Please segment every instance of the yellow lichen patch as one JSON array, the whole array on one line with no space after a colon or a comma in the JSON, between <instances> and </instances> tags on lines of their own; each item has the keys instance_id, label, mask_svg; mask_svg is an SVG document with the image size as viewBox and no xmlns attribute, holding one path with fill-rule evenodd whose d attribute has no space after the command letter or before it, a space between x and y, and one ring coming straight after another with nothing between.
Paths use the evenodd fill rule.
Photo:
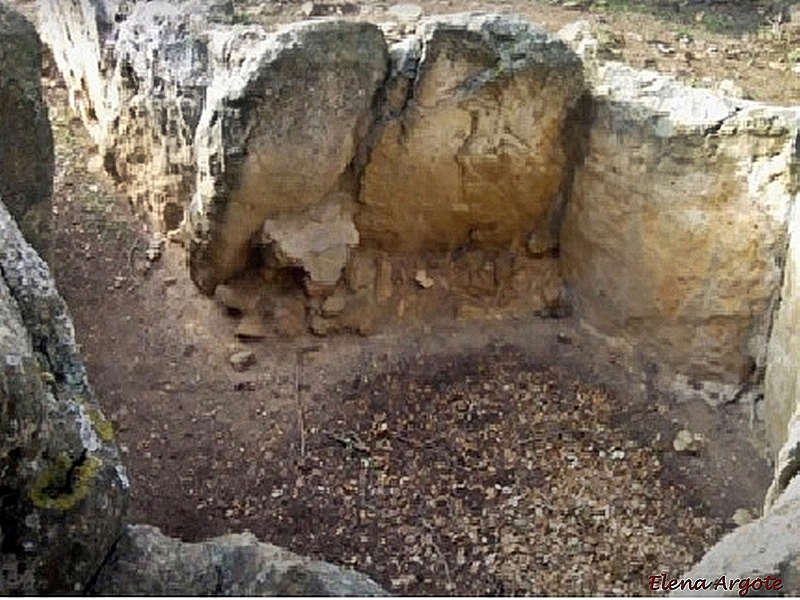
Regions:
<instances>
[{"instance_id":1,"label":"yellow lichen patch","mask_svg":"<svg viewBox=\"0 0 800 600\"><path fill-rule=\"evenodd\" d=\"M71 509L88 494L89 486L101 463L97 458L90 456L74 461L63 452L56 460L54 465L41 473L34 483L29 494L35 507L65 511Z\"/></svg>"},{"instance_id":2,"label":"yellow lichen patch","mask_svg":"<svg viewBox=\"0 0 800 600\"><path fill-rule=\"evenodd\" d=\"M90 407L85 397L81 394L76 394L74 399L78 405L84 409L93 427L102 441L109 442L114 439L114 429L112 423L105 418L99 410Z\"/></svg>"},{"instance_id":3,"label":"yellow lichen patch","mask_svg":"<svg viewBox=\"0 0 800 600\"><path fill-rule=\"evenodd\" d=\"M88 409L87 413L94 428L97 432L102 441L109 442L114 439L114 429L112 423L106 419L104 417L98 410Z\"/></svg>"}]
</instances>

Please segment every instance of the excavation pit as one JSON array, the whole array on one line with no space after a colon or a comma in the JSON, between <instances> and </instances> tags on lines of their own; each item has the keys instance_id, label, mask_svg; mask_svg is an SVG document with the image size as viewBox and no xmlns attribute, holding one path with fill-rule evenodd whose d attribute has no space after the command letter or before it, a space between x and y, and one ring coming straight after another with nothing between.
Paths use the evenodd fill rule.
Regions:
<instances>
[{"instance_id":1,"label":"excavation pit","mask_svg":"<svg viewBox=\"0 0 800 600\"><path fill-rule=\"evenodd\" d=\"M791 109L766 106L680 85L667 76L577 57L567 44L516 18L464 15L426 21L414 35L391 41L370 23L304 23L282 31L223 29L209 49L216 66L191 137L193 163L183 171L169 164L168 195L187 206L185 223L169 237L187 244L192 282L177 244L168 245L160 262L144 255L135 223L114 242L105 239L104 217L63 201L60 246L107 243L110 281L124 280L103 306L100 332L88 256L59 251L59 281L74 311L93 379L130 458L134 518L190 541L246 528L276 544L366 572L392 592L419 594L647 594L650 575L684 572L727 530L761 514L771 473L768 456L780 474L767 506L797 470L787 446L795 403L796 262L794 257L797 117ZM150 109L140 96L141 112L122 112L111 158L132 158L138 119ZM127 161L129 190L153 179L147 163ZM138 189L154 205L150 223L162 228L159 192ZM250 349L256 364L234 371L230 356Z\"/></svg>"}]
</instances>

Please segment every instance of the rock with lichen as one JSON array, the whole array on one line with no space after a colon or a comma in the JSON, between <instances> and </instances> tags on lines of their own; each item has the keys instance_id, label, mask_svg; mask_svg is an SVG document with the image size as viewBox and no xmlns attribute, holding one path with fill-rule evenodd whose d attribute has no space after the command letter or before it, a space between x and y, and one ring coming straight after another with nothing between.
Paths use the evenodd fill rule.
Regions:
<instances>
[{"instance_id":1,"label":"rock with lichen","mask_svg":"<svg viewBox=\"0 0 800 600\"><path fill-rule=\"evenodd\" d=\"M119 537L128 496L128 480L117 449L112 425L103 417L88 381L76 344L73 326L66 305L57 290L47 265L26 241L4 205L0 203L0 384L0 530L3 538L0 547L0 594L62 594L82 592L97 571L113 543Z\"/></svg>"}]
</instances>

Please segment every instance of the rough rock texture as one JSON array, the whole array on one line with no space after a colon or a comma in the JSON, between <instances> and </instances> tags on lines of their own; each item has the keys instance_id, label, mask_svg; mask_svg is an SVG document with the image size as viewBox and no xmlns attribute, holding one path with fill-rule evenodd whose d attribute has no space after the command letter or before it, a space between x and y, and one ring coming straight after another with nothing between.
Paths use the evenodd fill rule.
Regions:
<instances>
[{"instance_id":1,"label":"rough rock texture","mask_svg":"<svg viewBox=\"0 0 800 600\"><path fill-rule=\"evenodd\" d=\"M71 105L80 115L98 145L105 169L124 186L130 203L160 230L172 230L181 222L194 185L195 169L192 144L209 76L205 32L220 14L223 3L194 0L138 2L107 0L80 0L73 2L42 0L40 4L40 30L43 40L52 48L55 60L68 85Z\"/></svg>"},{"instance_id":2,"label":"rough rock texture","mask_svg":"<svg viewBox=\"0 0 800 600\"><path fill-rule=\"evenodd\" d=\"M766 415L767 431L771 445L779 450L777 458L775 479L767 500L768 504L786 486L789 480L800 472L800 208L795 203L789 225L789 242L785 260L780 304L774 315L768 351L765 381Z\"/></svg>"},{"instance_id":3,"label":"rough rock texture","mask_svg":"<svg viewBox=\"0 0 800 600\"><path fill-rule=\"evenodd\" d=\"M564 135L566 120L584 89L580 61L565 45L526 21L507 16L462 14L425 19L416 27L419 35L402 41L393 47L395 77L388 93L387 119L365 171L356 221L365 244L392 251L451 250L470 242L481 247L524 247L531 232L554 239L558 223L553 221L561 206L569 177L567 141Z\"/></svg>"},{"instance_id":4,"label":"rough rock texture","mask_svg":"<svg viewBox=\"0 0 800 600\"><path fill-rule=\"evenodd\" d=\"M0 434L0 498L0 528L2 532L0 594L59 594L81 592L96 572L121 530L129 483L113 440L113 429L98 408L77 349L71 320L45 263L25 241L5 207L0 202Z\"/></svg>"},{"instance_id":5,"label":"rough rock texture","mask_svg":"<svg viewBox=\"0 0 800 600\"><path fill-rule=\"evenodd\" d=\"M350 165L369 124L373 97L385 76L387 64L386 48L378 27L366 23L324 22L295 24L270 34L254 27L244 36L237 30L214 32L210 48L215 76L208 90L207 105L198 127L196 147L199 167L196 192L190 211L194 235L191 252L192 277L202 289L209 291L244 267L251 249L251 238L261 230L265 219L284 213L295 213L323 204L334 205L334 210L319 211L335 220L346 214L354 183ZM339 246L351 244L352 234L346 230ZM270 230L271 239L281 239L279 228ZM339 271L346 265L340 260Z\"/></svg>"},{"instance_id":6,"label":"rough rock texture","mask_svg":"<svg viewBox=\"0 0 800 600\"><path fill-rule=\"evenodd\" d=\"M354 225L351 214L342 208L349 204L349 198L345 195L342 201L333 201L298 214L278 215L273 219L267 219L264 223L262 231L262 242L266 245L273 245L272 251L280 266L295 266L305 269L311 281L327 286L336 285L349 258L349 249L359 244L359 234Z\"/></svg>"},{"instance_id":7,"label":"rough rock texture","mask_svg":"<svg viewBox=\"0 0 800 600\"><path fill-rule=\"evenodd\" d=\"M750 578L750 582L761 579L761 589L749 589L749 595L796 596L800 594L800 478L795 478L767 515L756 521L740 527L727 535L706 553L704 557L687 573L682 575L680 579L705 579L707 584L715 582L724 575L729 586L733 580ZM722 587L696 590L685 589L677 591L673 595L703 596L745 596L737 583L734 588L723 591ZM781 581L781 589L777 592L766 592L763 585L766 576L778 577Z\"/></svg>"},{"instance_id":8,"label":"rough rock texture","mask_svg":"<svg viewBox=\"0 0 800 600\"><path fill-rule=\"evenodd\" d=\"M45 260L49 260L49 246L52 182L54 167L53 140L46 107L41 95L41 42L32 24L3 4L0 4L0 196L19 225L26 238Z\"/></svg>"},{"instance_id":9,"label":"rough rock texture","mask_svg":"<svg viewBox=\"0 0 800 600\"><path fill-rule=\"evenodd\" d=\"M261 543L250 533L221 536L202 543L187 543L165 536L156 528L144 525L127 526L120 540L90 591L94 594L111 595L261 596L387 596L386 592L369 578L357 572L339 568L324 562L309 560L269 544Z\"/></svg>"},{"instance_id":10,"label":"rough rock texture","mask_svg":"<svg viewBox=\"0 0 800 600\"><path fill-rule=\"evenodd\" d=\"M585 163L578 169L560 240L562 266L577 310L592 325L605 333L637 341L660 367L665 380L683 395L698 395L715 404L733 398L743 383L755 383L763 375L771 313L780 287L782 258L786 250L786 220L796 191L795 152L796 112L716 96L709 91L686 87L653 72L640 72L609 62L599 69L594 85L597 107Z\"/></svg>"},{"instance_id":11,"label":"rough rock texture","mask_svg":"<svg viewBox=\"0 0 800 600\"><path fill-rule=\"evenodd\" d=\"M318 211L336 221L348 212L356 181L350 166L370 123L373 98L386 75L388 59L381 32L374 24L346 22L296 23L271 34L253 27L243 36L239 30L213 32L210 48L214 77L207 93L207 102L197 133L198 176L197 189L190 212L194 236L191 251L192 276L201 288L209 292L243 268L249 256L252 236L261 231L266 218L295 213L323 204L333 204L335 209ZM352 243L353 235L346 227L339 246ZM346 263L339 261L339 273Z\"/></svg>"}]
</instances>

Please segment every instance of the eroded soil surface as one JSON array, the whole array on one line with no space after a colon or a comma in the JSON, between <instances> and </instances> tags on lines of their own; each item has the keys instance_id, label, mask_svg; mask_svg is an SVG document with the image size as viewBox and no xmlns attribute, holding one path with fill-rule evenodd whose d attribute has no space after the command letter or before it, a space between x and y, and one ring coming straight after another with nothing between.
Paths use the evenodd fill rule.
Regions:
<instances>
[{"instance_id":1,"label":"eroded soil surface","mask_svg":"<svg viewBox=\"0 0 800 600\"><path fill-rule=\"evenodd\" d=\"M126 455L133 483L131 521L155 524L166 533L191 541L248 528L263 540L366 572L395 594L647 594L647 575L684 569L733 524L730 517L740 508L757 517L771 472L761 453L761 426L746 407L676 403L651 391L648 377L624 348L608 348L570 319L527 322L446 319L416 322L363 339L355 336L278 338L243 345L234 338L236 319L212 299L200 295L188 279L181 248L167 244L155 261L145 256L152 236L132 215L107 176L87 166L98 164L84 129L67 112L63 87L48 79L48 96L57 144L54 272L72 312L90 377ZM704 55L690 64L697 76L731 77L754 97L790 101L796 85L787 62L783 78L761 65L768 57L722 59ZM672 34L685 25L607 10L593 13L626 40L619 48L631 62L652 58L661 66L680 68L682 58L662 54L647 36L678 45ZM527 13L554 28L584 15L549 4L423 3L427 11L488 8ZM702 31L691 42L755 50L738 36L725 38ZM684 427L703 437L696 452L675 452L671 443ZM256 364L241 373L231 369L229 356L244 348L254 351ZM298 7L285 3L286 19Z\"/></svg>"}]
</instances>

